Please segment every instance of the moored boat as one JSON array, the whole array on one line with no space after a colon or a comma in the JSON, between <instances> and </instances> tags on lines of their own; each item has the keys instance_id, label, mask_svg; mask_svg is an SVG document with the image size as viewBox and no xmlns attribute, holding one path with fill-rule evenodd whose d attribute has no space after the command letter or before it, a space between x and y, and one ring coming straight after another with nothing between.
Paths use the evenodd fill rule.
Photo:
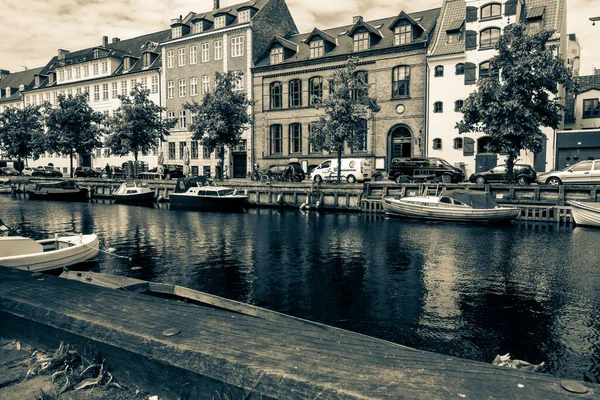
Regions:
<instances>
[{"instance_id":1,"label":"moored boat","mask_svg":"<svg viewBox=\"0 0 600 400\"><path fill-rule=\"evenodd\" d=\"M208 180L204 177L193 177L191 178L178 178L177 185L175 191L169 195L169 199L172 209L187 209L205 211L218 211L237 212L242 211L248 199L247 195L237 194L233 188L221 186L216 186L210 185Z\"/></svg>"},{"instance_id":2,"label":"moored boat","mask_svg":"<svg viewBox=\"0 0 600 400\"><path fill-rule=\"evenodd\" d=\"M90 259L96 256L99 251L99 244L97 234L66 236L34 241L33 239L20 236L12 236L0 237L0 266L5 267L9 267L38 272L51 270L76 264Z\"/></svg>"},{"instance_id":3,"label":"moored boat","mask_svg":"<svg viewBox=\"0 0 600 400\"><path fill-rule=\"evenodd\" d=\"M571 200L566 203L572 206L571 211L572 217L574 221L577 225L583 225L587 226L600 227L600 203L586 202L580 202Z\"/></svg>"},{"instance_id":4,"label":"moored boat","mask_svg":"<svg viewBox=\"0 0 600 400\"><path fill-rule=\"evenodd\" d=\"M70 180L64 180L66 181L49 182L30 184L25 186L25 192L29 194L29 199L59 200L66 201L87 201L88 197L88 189L77 186L75 182Z\"/></svg>"},{"instance_id":5,"label":"moored boat","mask_svg":"<svg viewBox=\"0 0 600 400\"><path fill-rule=\"evenodd\" d=\"M513 207L501 207L496 204L490 193L457 190L444 191L441 195L431 195L404 197L399 199L391 197L382 198L382 205L386 214L390 216L413 218L427 220L433 220L459 222L490 223L510 222L516 219L520 213L520 209Z\"/></svg>"},{"instance_id":6,"label":"moored boat","mask_svg":"<svg viewBox=\"0 0 600 400\"><path fill-rule=\"evenodd\" d=\"M10 185L10 181L8 180L0 180L0 194L11 194L13 191L12 187Z\"/></svg>"},{"instance_id":7,"label":"moored boat","mask_svg":"<svg viewBox=\"0 0 600 400\"><path fill-rule=\"evenodd\" d=\"M154 196L155 192L151 189L150 189L146 183L139 181L130 181L122 184L117 191L113 193L113 197L117 202L130 203L148 203L154 201Z\"/></svg>"}]
</instances>

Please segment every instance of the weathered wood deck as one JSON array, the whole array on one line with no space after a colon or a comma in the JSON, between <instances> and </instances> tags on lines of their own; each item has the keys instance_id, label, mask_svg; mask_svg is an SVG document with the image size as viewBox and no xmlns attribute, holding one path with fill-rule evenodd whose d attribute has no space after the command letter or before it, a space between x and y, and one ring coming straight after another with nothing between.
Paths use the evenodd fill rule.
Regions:
<instances>
[{"instance_id":1,"label":"weathered wood deck","mask_svg":"<svg viewBox=\"0 0 600 400\"><path fill-rule=\"evenodd\" d=\"M85 339L91 349L96 344L129 354L134 354L163 366L177 368L192 377L187 383L195 387L196 396L189 396L191 386L179 388L188 392L187 398L220 398L215 388L219 385L231 393L243 393L239 398L334 399L348 398L475 399L502 398L528 399L598 398L600 387L586 383L587 394L574 394L562 388L560 379L552 376L496 367L491 365L412 349L385 341L229 301L223 302L221 308L202 306L139 294L132 291L109 289L51 276L35 277L26 272L2 268L0 273L0 330L4 334L28 335L34 338L42 330L52 330L54 341L77 337ZM169 328L180 330L178 335L167 337L162 333ZM160 382L162 368L154 366L155 381ZM132 364L129 379L135 378L137 366ZM176 389L170 388L173 399L181 395ZM228 310L231 304L239 304L237 311ZM247 310L261 310L251 315Z\"/></svg>"}]
</instances>

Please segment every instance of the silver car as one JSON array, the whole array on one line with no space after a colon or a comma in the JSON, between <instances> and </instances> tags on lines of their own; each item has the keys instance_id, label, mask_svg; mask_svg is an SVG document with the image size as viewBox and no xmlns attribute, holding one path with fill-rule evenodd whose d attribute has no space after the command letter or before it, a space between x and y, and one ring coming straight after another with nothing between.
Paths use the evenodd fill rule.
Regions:
<instances>
[{"instance_id":1,"label":"silver car","mask_svg":"<svg viewBox=\"0 0 600 400\"><path fill-rule=\"evenodd\" d=\"M555 185L566 184L600 184L600 160L585 160L559 171L553 171L539 175L536 180L539 184Z\"/></svg>"}]
</instances>

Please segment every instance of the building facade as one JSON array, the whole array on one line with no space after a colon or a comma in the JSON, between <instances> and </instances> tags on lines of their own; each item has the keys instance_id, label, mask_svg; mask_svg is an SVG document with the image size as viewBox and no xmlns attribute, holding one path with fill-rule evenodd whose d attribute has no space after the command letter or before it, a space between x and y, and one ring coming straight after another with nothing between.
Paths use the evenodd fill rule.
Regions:
<instances>
[{"instance_id":1,"label":"building facade","mask_svg":"<svg viewBox=\"0 0 600 400\"><path fill-rule=\"evenodd\" d=\"M163 43L162 53L165 64L162 86L164 103L167 108L168 118L175 119L177 124L162 147L165 163L183 164L184 152L185 147L189 146L191 173L195 175L215 176L221 174L220 155L212 149L205 148L197 140L193 140L189 128L193 118L184 107L185 103L201 102L205 94L214 90L216 73L236 72L239 77L237 89L244 92L249 100L253 100L251 68L254 64L256 57L264 52L272 35L283 35L296 33L297 29L287 6L284 0L258 0L221 8L218 0L216 0L212 11L201 13L190 12L185 18L176 18L171 21L172 39ZM224 172L228 177L245 177L252 163L249 152L252 147L252 127L242 135L242 142L235 148L226 150ZM253 109L247 110L252 115Z\"/></svg>"},{"instance_id":2,"label":"building facade","mask_svg":"<svg viewBox=\"0 0 600 400\"><path fill-rule=\"evenodd\" d=\"M566 19L565 0L515 0L501 1L475 0L443 0L442 8L427 61L429 86L427 109L427 154L432 157L439 157L464 169L467 175L487 170L504 161L502 156L490 152L487 147L491 139L483 132L471 132L460 135L455 125L462 119L461 109L464 101L476 88L477 80L497 74L490 67L490 61L496 53L495 45L508 25L517 22L525 23L528 30L554 29L555 33L548 44L557 46L557 53L566 60L567 52ZM525 151L521 155L519 162L531 164L539 172L552 169L554 165L554 153L556 134L552 129L542 128L547 140L543 150L537 154ZM559 97L564 98L562 90Z\"/></svg>"},{"instance_id":3,"label":"building facade","mask_svg":"<svg viewBox=\"0 0 600 400\"><path fill-rule=\"evenodd\" d=\"M261 57L253 71L254 109L254 136L253 157L261 167L286 164L290 159L299 160L305 170L335 155L314 149L309 140L310 125L324 113L313 104L316 97L324 98L329 95L329 81L337 70L345 67L350 57L358 57L357 74L370 85L369 96L376 98L381 110L365 122L368 131L361 145L352 150L345 148L343 155L370 159L375 168L382 171L387 169L392 158L424 154L426 75L426 52L439 12L439 8L410 14L402 12L392 17L366 22L358 15L351 25L321 30L317 28L308 33L283 37L274 35L267 50Z\"/></svg>"}]
</instances>

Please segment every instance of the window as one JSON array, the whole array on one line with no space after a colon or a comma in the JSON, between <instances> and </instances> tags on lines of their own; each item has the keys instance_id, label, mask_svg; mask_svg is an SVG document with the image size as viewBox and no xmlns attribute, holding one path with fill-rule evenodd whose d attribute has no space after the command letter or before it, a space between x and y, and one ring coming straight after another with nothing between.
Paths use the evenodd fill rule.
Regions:
<instances>
[{"instance_id":1,"label":"window","mask_svg":"<svg viewBox=\"0 0 600 400\"><path fill-rule=\"evenodd\" d=\"M434 68L434 76L437 77L443 77L444 75L444 67L441 65L439 65Z\"/></svg>"},{"instance_id":2,"label":"window","mask_svg":"<svg viewBox=\"0 0 600 400\"><path fill-rule=\"evenodd\" d=\"M309 80L309 104L314 105L322 100L323 96L323 77L314 77Z\"/></svg>"},{"instance_id":3,"label":"window","mask_svg":"<svg viewBox=\"0 0 600 400\"><path fill-rule=\"evenodd\" d=\"M271 144L270 151L271 154L282 154L282 125L272 125L270 128L270 140Z\"/></svg>"},{"instance_id":4,"label":"window","mask_svg":"<svg viewBox=\"0 0 600 400\"><path fill-rule=\"evenodd\" d=\"M190 60L189 61L190 65L195 64L197 64L197 46L195 45L191 45L193 46L189 46L189 56Z\"/></svg>"},{"instance_id":5,"label":"window","mask_svg":"<svg viewBox=\"0 0 600 400\"><path fill-rule=\"evenodd\" d=\"M173 98L175 97L174 92L174 81L168 81L167 86L167 90L168 98Z\"/></svg>"},{"instance_id":6,"label":"window","mask_svg":"<svg viewBox=\"0 0 600 400\"><path fill-rule=\"evenodd\" d=\"M65 72L64 70L60 70L59 75L60 81L64 81L65 79Z\"/></svg>"},{"instance_id":7,"label":"window","mask_svg":"<svg viewBox=\"0 0 600 400\"><path fill-rule=\"evenodd\" d=\"M167 53L167 68L173 68L174 66L174 50L168 50Z\"/></svg>"},{"instance_id":8,"label":"window","mask_svg":"<svg viewBox=\"0 0 600 400\"><path fill-rule=\"evenodd\" d=\"M500 29L496 28L490 28L483 30L480 34L480 48L493 48L499 40L500 36Z\"/></svg>"},{"instance_id":9,"label":"window","mask_svg":"<svg viewBox=\"0 0 600 400\"><path fill-rule=\"evenodd\" d=\"M296 79L289 82L289 107L298 107L302 106L302 85L301 80Z\"/></svg>"},{"instance_id":10,"label":"window","mask_svg":"<svg viewBox=\"0 0 600 400\"><path fill-rule=\"evenodd\" d=\"M368 96L368 72L366 71L358 71L354 73L358 81L363 84L366 85L363 89L358 89L352 94L353 98L359 98Z\"/></svg>"},{"instance_id":11,"label":"window","mask_svg":"<svg viewBox=\"0 0 600 400\"><path fill-rule=\"evenodd\" d=\"M233 83L233 90L244 90L244 75L242 71L235 71L236 78L237 78Z\"/></svg>"},{"instance_id":12,"label":"window","mask_svg":"<svg viewBox=\"0 0 600 400\"><path fill-rule=\"evenodd\" d=\"M93 66L93 73L94 75L98 75L99 73L99 65L98 63L94 63ZM64 80L64 71L61 71L61 80Z\"/></svg>"},{"instance_id":13,"label":"window","mask_svg":"<svg viewBox=\"0 0 600 400\"><path fill-rule=\"evenodd\" d=\"M482 7L481 10L481 19L491 18L496 17L500 17L501 15L501 5L499 4L489 4L487 5Z\"/></svg>"},{"instance_id":14,"label":"window","mask_svg":"<svg viewBox=\"0 0 600 400\"><path fill-rule=\"evenodd\" d=\"M121 95L123 96L128 96L127 81L125 80L121 82Z\"/></svg>"},{"instance_id":15,"label":"window","mask_svg":"<svg viewBox=\"0 0 600 400\"><path fill-rule=\"evenodd\" d=\"M409 96L410 94L409 88L410 78L410 66L398 66L393 69L392 88L392 97Z\"/></svg>"},{"instance_id":16,"label":"window","mask_svg":"<svg viewBox=\"0 0 600 400\"><path fill-rule=\"evenodd\" d=\"M438 101L434 103L434 113L442 113L443 111L443 102L439 101Z\"/></svg>"},{"instance_id":17,"label":"window","mask_svg":"<svg viewBox=\"0 0 600 400\"><path fill-rule=\"evenodd\" d=\"M571 168L570 170L574 172L591 171L592 169L592 161L584 161L580 162Z\"/></svg>"},{"instance_id":18,"label":"window","mask_svg":"<svg viewBox=\"0 0 600 400\"><path fill-rule=\"evenodd\" d=\"M210 76L206 75L204 76L202 76L202 94L205 94L210 92Z\"/></svg>"},{"instance_id":19,"label":"window","mask_svg":"<svg viewBox=\"0 0 600 400\"><path fill-rule=\"evenodd\" d=\"M82 93L82 88L78 87L76 90L76 94L79 95ZM50 93L46 93L45 95L46 99L44 100L48 100L48 98L47 98L49 94Z\"/></svg>"},{"instance_id":20,"label":"window","mask_svg":"<svg viewBox=\"0 0 600 400\"><path fill-rule=\"evenodd\" d=\"M211 152L212 152L210 148L206 146L203 146L203 159L210 159L211 157Z\"/></svg>"},{"instance_id":21,"label":"window","mask_svg":"<svg viewBox=\"0 0 600 400\"><path fill-rule=\"evenodd\" d=\"M202 62L206 62L210 61L210 50L209 43L203 43L201 48L202 48L201 58L202 56Z\"/></svg>"},{"instance_id":22,"label":"window","mask_svg":"<svg viewBox=\"0 0 600 400\"><path fill-rule=\"evenodd\" d=\"M219 17L215 17L214 24L214 28L217 29L222 28L226 26L226 17L224 16L217 16Z\"/></svg>"},{"instance_id":23,"label":"window","mask_svg":"<svg viewBox=\"0 0 600 400\"><path fill-rule=\"evenodd\" d=\"M399 45L408 44L412 42L412 26L407 22L399 25L394 28L394 44Z\"/></svg>"},{"instance_id":24,"label":"window","mask_svg":"<svg viewBox=\"0 0 600 400\"><path fill-rule=\"evenodd\" d=\"M198 21L193 24L193 33L199 33L203 32L203 21Z\"/></svg>"},{"instance_id":25,"label":"window","mask_svg":"<svg viewBox=\"0 0 600 400\"><path fill-rule=\"evenodd\" d=\"M198 159L198 142L196 141L191 141L191 151L190 158L193 159Z\"/></svg>"},{"instance_id":26,"label":"window","mask_svg":"<svg viewBox=\"0 0 600 400\"><path fill-rule=\"evenodd\" d=\"M72 68L69 68L66 70L67 74L67 80L71 80L73 75L72 72Z\"/></svg>"},{"instance_id":27,"label":"window","mask_svg":"<svg viewBox=\"0 0 600 400\"><path fill-rule=\"evenodd\" d=\"M187 127L186 110L180 110L179 113L179 128L183 129ZM182 156L181 158L183 158Z\"/></svg>"},{"instance_id":28,"label":"window","mask_svg":"<svg viewBox=\"0 0 600 400\"><path fill-rule=\"evenodd\" d=\"M324 55L324 42L322 39L318 38L311 41L309 46L310 50L310 58L315 58L320 57Z\"/></svg>"},{"instance_id":29,"label":"window","mask_svg":"<svg viewBox=\"0 0 600 400\"><path fill-rule=\"evenodd\" d=\"M174 160L176 155L175 144L174 142L170 142L169 141L168 146L169 159Z\"/></svg>"},{"instance_id":30,"label":"window","mask_svg":"<svg viewBox=\"0 0 600 400\"><path fill-rule=\"evenodd\" d=\"M472 22L477 21L478 15L478 9L477 7L469 6L466 9L466 18L465 20L468 24L468 22Z\"/></svg>"},{"instance_id":31,"label":"window","mask_svg":"<svg viewBox=\"0 0 600 400\"><path fill-rule=\"evenodd\" d=\"M433 147L431 147L435 150L441 150L442 148L442 139L440 138L436 138L434 139L433 140Z\"/></svg>"},{"instance_id":32,"label":"window","mask_svg":"<svg viewBox=\"0 0 600 400\"><path fill-rule=\"evenodd\" d=\"M289 151L291 153L302 153L302 129L300 123L294 123L289 125L289 141L290 139L289 146L290 146Z\"/></svg>"},{"instance_id":33,"label":"window","mask_svg":"<svg viewBox=\"0 0 600 400\"><path fill-rule=\"evenodd\" d=\"M181 79L179 80L178 89L178 93L179 97L186 97L186 79Z\"/></svg>"},{"instance_id":34,"label":"window","mask_svg":"<svg viewBox=\"0 0 600 400\"><path fill-rule=\"evenodd\" d=\"M367 138L368 128L366 119L361 119L360 124L361 126L359 132L355 132L355 140L354 147L353 151L363 152L367 151Z\"/></svg>"},{"instance_id":35,"label":"window","mask_svg":"<svg viewBox=\"0 0 600 400\"><path fill-rule=\"evenodd\" d=\"M141 85L142 89L147 89L148 87L147 81L147 77L142 77L140 81L141 81Z\"/></svg>"},{"instance_id":36,"label":"window","mask_svg":"<svg viewBox=\"0 0 600 400\"><path fill-rule=\"evenodd\" d=\"M353 39L353 51L361 51L369 49L370 45L370 37L368 32L360 32L362 33L358 33L354 34Z\"/></svg>"},{"instance_id":37,"label":"window","mask_svg":"<svg viewBox=\"0 0 600 400\"><path fill-rule=\"evenodd\" d=\"M154 75L153 77L152 75L151 86L151 93L158 93L158 76Z\"/></svg>"},{"instance_id":38,"label":"window","mask_svg":"<svg viewBox=\"0 0 600 400\"><path fill-rule=\"evenodd\" d=\"M151 65L152 61L152 59L151 54L146 52L146 53L143 54L143 63L144 67L148 67Z\"/></svg>"},{"instance_id":39,"label":"window","mask_svg":"<svg viewBox=\"0 0 600 400\"><path fill-rule=\"evenodd\" d=\"M214 42L214 59L217 60L221 60L223 57L222 40L217 40L215 41Z\"/></svg>"},{"instance_id":40,"label":"window","mask_svg":"<svg viewBox=\"0 0 600 400\"><path fill-rule=\"evenodd\" d=\"M461 32L448 32L447 34L448 44L452 44L460 42L461 36Z\"/></svg>"},{"instance_id":41,"label":"window","mask_svg":"<svg viewBox=\"0 0 600 400\"><path fill-rule=\"evenodd\" d=\"M79 66L75 68L75 78L80 78L81 76L81 67Z\"/></svg>"},{"instance_id":42,"label":"window","mask_svg":"<svg viewBox=\"0 0 600 400\"><path fill-rule=\"evenodd\" d=\"M270 109L278 109L282 108L282 86L280 82L273 82L270 86Z\"/></svg>"},{"instance_id":43,"label":"window","mask_svg":"<svg viewBox=\"0 0 600 400\"><path fill-rule=\"evenodd\" d=\"M464 101L462 100L456 100L455 103L454 111L459 113L464 105Z\"/></svg>"},{"instance_id":44,"label":"window","mask_svg":"<svg viewBox=\"0 0 600 400\"><path fill-rule=\"evenodd\" d=\"M131 59L130 57L126 57L124 58L123 69L126 71L130 69L131 69Z\"/></svg>"},{"instance_id":45,"label":"window","mask_svg":"<svg viewBox=\"0 0 600 400\"><path fill-rule=\"evenodd\" d=\"M597 99L584 99L583 102L583 118L596 118L600 117L600 104L599 99L595 98Z\"/></svg>"},{"instance_id":46,"label":"window","mask_svg":"<svg viewBox=\"0 0 600 400\"><path fill-rule=\"evenodd\" d=\"M185 48L179 48L178 51L178 66L180 67L185 66L186 62L186 59Z\"/></svg>"},{"instance_id":47,"label":"window","mask_svg":"<svg viewBox=\"0 0 600 400\"><path fill-rule=\"evenodd\" d=\"M89 76L89 65L84 65L83 68L83 76L85 77Z\"/></svg>"},{"instance_id":48,"label":"window","mask_svg":"<svg viewBox=\"0 0 600 400\"><path fill-rule=\"evenodd\" d=\"M193 77L195 78L190 78L190 96L197 96L198 92L198 87L197 78Z\"/></svg>"},{"instance_id":49,"label":"window","mask_svg":"<svg viewBox=\"0 0 600 400\"><path fill-rule=\"evenodd\" d=\"M477 48L477 32L473 31L466 31L465 45L465 49L468 50L473 50Z\"/></svg>"},{"instance_id":50,"label":"window","mask_svg":"<svg viewBox=\"0 0 600 400\"><path fill-rule=\"evenodd\" d=\"M271 65L278 64L283 62L283 47L280 45L275 45L271 48L270 57L270 63Z\"/></svg>"},{"instance_id":51,"label":"window","mask_svg":"<svg viewBox=\"0 0 600 400\"><path fill-rule=\"evenodd\" d=\"M107 61L103 61L102 64L102 71L103 73L107 73L108 71L108 63Z\"/></svg>"},{"instance_id":52,"label":"window","mask_svg":"<svg viewBox=\"0 0 600 400\"><path fill-rule=\"evenodd\" d=\"M464 70L464 81L465 85L474 84L476 81L476 65L472 63L465 63Z\"/></svg>"},{"instance_id":53,"label":"window","mask_svg":"<svg viewBox=\"0 0 600 400\"><path fill-rule=\"evenodd\" d=\"M94 101L96 102L100 100L100 85L94 85Z\"/></svg>"},{"instance_id":54,"label":"window","mask_svg":"<svg viewBox=\"0 0 600 400\"><path fill-rule=\"evenodd\" d=\"M453 148L456 149L462 149L463 147L463 138L458 137L453 140Z\"/></svg>"},{"instance_id":55,"label":"window","mask_svg":"<svg viewBox=\"0 0 600 400\"><path fill-rule=\"evenodd\" d=\"M175 118L175 112L173 111L169 111L167 115L167 117L169 121L173 121Z\"/></svg>"},{"instance_id":56,"label":"window","mask_svg":"<svg viewBox=\"0 0 600 400\"><path fill-rule=\"evenodd\" d=\"M314 142L310 140L311 134L314 128L314 126L313 128L314 122L308 124L308 128L309 148L309 153L321 153L322 151L322 149L317 145L313 143Z\"/></svg>"},{"instance_id":57,"label":"window","mask_svg":"<svg viewBox=\"0 0 600 400\"><path fill-rule=\"evenodd\" d=\"M182 26L177 26L172 28L172 38L178 38L182 36Z\"/></svg>"},{"instance_id":58,"label":"window","mask_svg":"<svg viewBox=\"0 0 600 400\"><path fill-rule=\"evenodd\" d=\"M497 70L492 68L491 65L492 64L488 61L484 61L486 62L481 63L479 67L479 77L480 79L492 77L493 78L498 78L499 75Z\"/></svg>"},{"instance_id":59,"label":"window","mask_svg":"<svg viewBox=\"0 0 600 400\"><path fill-rule=\"evenodd\" d=\"M242 36L236 36L238 37L233 37L231 40L231 57L239 57L244 55L244 37Z\"/></svg>"},{"instance_id":60,"label":"window","mask_svg":"<svg viewBox=\"0 0 600 400\"><path fill-rule=\"evenodd\" d=\"M526 30L528 34L533 34L538 32L543 29L543 21L542 17L537 19L532 19L527 21L527 26Z\"/></svg>"},{"instance_id":61,"label":"window","mask_svg":"<svg viewBox=\"0 0 600 400\"><path fill-rule=\"evenodd\" d=\"M112 92L112 97L113 99L117 98L118 94L118 83L116 82L112 82L111 86Z\"/></svg>"},{"instance_id":62,"label":"window","mask_svg":"<svg viewBox=\"0 0 600 400\"><path fill-rule=\"evenodd\" d=\"M238 18L238 22L240 23L244 23L249 21L250 19L250 10L248 9L240 12L239 11Z\"/></svg>"},{"instance_id":63,"label":"window","mask_svg":"<svg viewBox=\"0 0 600 400\"><path fill-rule=\"evenodd\" d=\"M455 69L455 74L458 75L464 75L465 71L465 64L463 63L457 63Z\"/></svg>"}]
</instances>

